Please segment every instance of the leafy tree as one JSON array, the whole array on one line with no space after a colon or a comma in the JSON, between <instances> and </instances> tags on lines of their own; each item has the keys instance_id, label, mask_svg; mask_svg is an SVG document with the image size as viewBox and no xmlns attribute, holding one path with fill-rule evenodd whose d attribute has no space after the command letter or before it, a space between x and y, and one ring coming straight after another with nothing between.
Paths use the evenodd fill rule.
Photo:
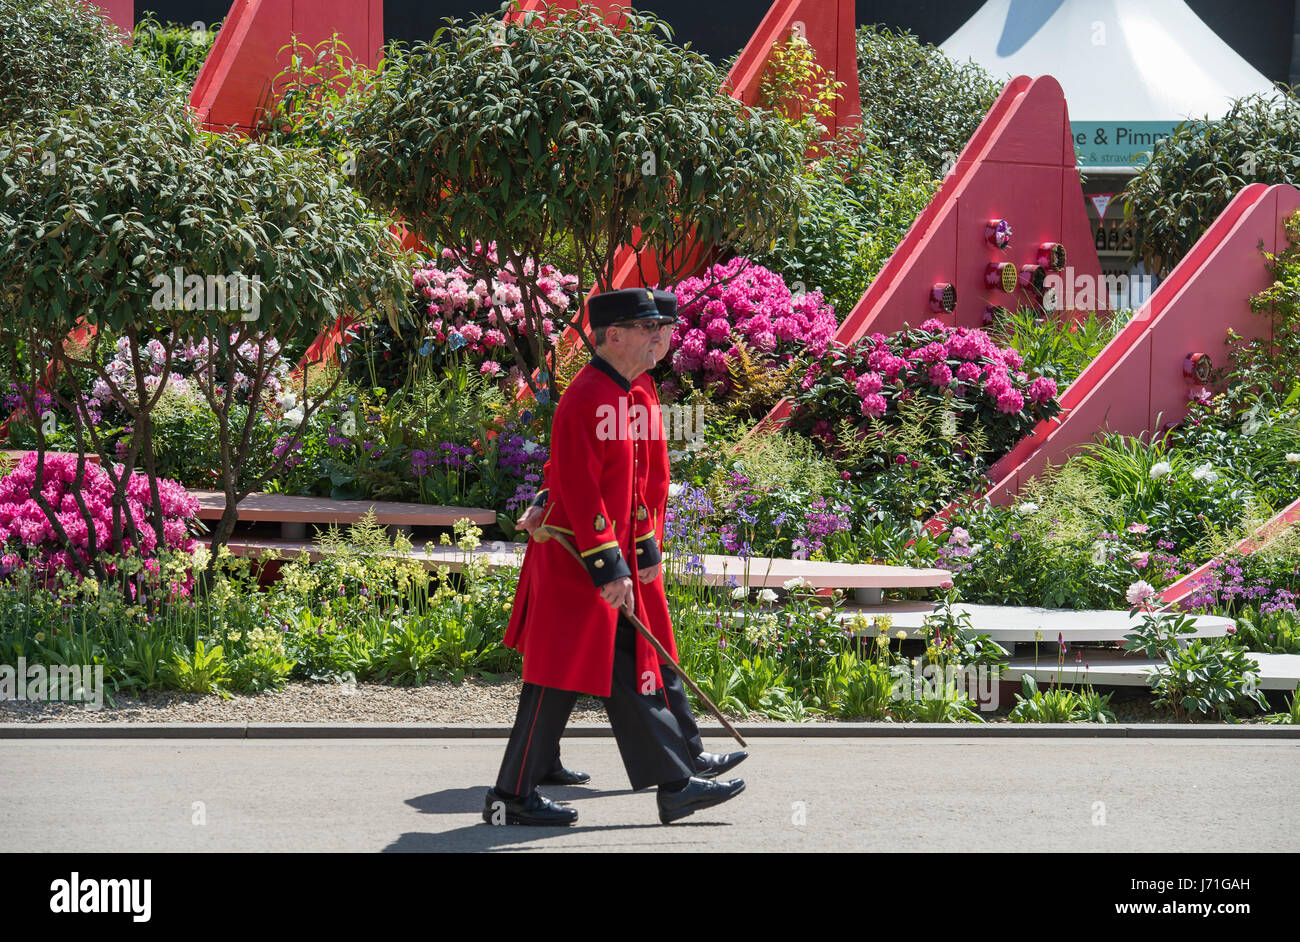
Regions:
<instances>
[{"instance_id":1,"label":"leafy tree","mask_svg":"<svg viewBox=\"0 0 1300 942\"><path fill-rule=\"evenodd\" d=\"M620 246L652 249L661 265L660 282L671 283L694 262L682 251L692 238L705 247L729 245L741 251L769 245L790 219L797 200L796 173L803 161L799 138L788 125L719 91L723 76L701 55L658 38L668 27L656 18L628 11L619 27L609 26L594 7L543 16L528 14L516 24L488 14L464 25L454 19L386 75L355 125L358 186L368 197L402 215L426 243L450 249L457 261L487 276L492 264L483 249L494 242L498 259L518 271L532 350L510 350L517 361L530 366L544 364L549 345L541 322L546 308L524 260L548 257L560 241L571 246L567 269L578 276L580 292L611 286ZM580 312L569 311L553 318L577 327ZM552 368L549 393L557 391Z\"/></svg>"},{"instance_id":2,"label":"leafy tree","mask_svg":"<svg viewBox=\"0 0 1300 942\"><path fill-rule=\"evenodd\" d=\"M165 98L182 100L187 89L124 46L115 28L106 22L96 6L76 0L0 0L0 125L58 111L83 103L105 103L122 97L143 103Z\"/></svg>"},{"instance_id":3,"label":"leafy tree","mask_svg":"<svg viewBox=\"0 0 1300 942\"><path fill-rule=\"evenodd\" d=\"M404 274L391 251L391 238L360 197L319 159L197 129L183 109L140 104L119 97L109 108L79 108L0 130L0 349L26 384L27 411L39 415L35 400L46 361L72 382L73 394L60 404L73 416L78 452L97 451L116 488L113 549L140 527L126 515L125 488L131 469L142 461L158 511L151 414L166 385L146 383L150 362L162 357L164 378L182 347L208 342L206 381L198 384L217 417L227 511L213 534L213 549L228 538L237 517L237 503L261 481L244 479L256 422L265 421L262 392L274 366L266 341L302 348L329 322L347 310L364 311L399 289ZM88 392L78 387L79 370L101 378L132 422L122 470L82 404ZM112 336L125 337L132 376L121 383L105 370L102 348ZM246 377L247 408L233 408L238 373ZM84 348L64 340L80 324L93 332ZM304 403L298 435L324 397ZM36 422L38 453L46 450L45 436Z\"/></svg>"},{"instance_id":4,"label":"leafy tree","mask_svg":"<svg viewBox=\"0 0 1300 942\"><path fill-rule=\"evenodd\" d=\"M1214 121L1203 119L1181 122L1170 136L1157 143L1147 164L1129 182L1123 194L1125 218L1135 229L1134 258L1144 260L1152 271L1170 270L1190 249L1241 188L1251 183L1297 183L1300 179L1300 101L1292 90L1279 89L1275 96L1253 95L1234 101L1225 117Z\"/></svg>"}]
</instances>

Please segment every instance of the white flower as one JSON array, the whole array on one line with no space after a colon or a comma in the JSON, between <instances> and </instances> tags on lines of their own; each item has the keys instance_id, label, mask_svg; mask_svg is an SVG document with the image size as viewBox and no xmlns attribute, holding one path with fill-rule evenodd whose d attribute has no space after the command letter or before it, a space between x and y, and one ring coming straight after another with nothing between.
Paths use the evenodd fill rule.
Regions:
<instances>
[{"instance_id":1,"label":"white flower","mask_svg":"<svg viewBox=\"0 0 1300 942\"><path fill-rule=\"evenodd\" d=\"M1108 545L1103 541L1098 541L1093 544L1093 549L1092 560L1093 564L1099 566L1104 565L1108 557Z\"/></svg>"},{"instance_id":2,"label":"white flower","mask_svg":"<svg viewBox=\"0 0 1300 942\"><path fill-rule=\"evenodd\" d=\"M1028 515L1036 512L1039 509L1037 503L1027 501L1020 504L1015 508L1017 513L1024 515Z\"/></svg>"},{"instance_id":3,"label":"white flower","mask_svg":"<svg viewBox=\"0 0 1300 942\"><path fill-rule=\"evenodd\" d=\"M1208 484L1214 483L1218 478L1217 473L1213 471L1210 464L1206 463L1199 466L1192 472L1192 478L1199 481L1204 481Z\"/></svg>"},{"instance_id":4,"label":"white flower","mask_svg":"<svg viewBox=\"0 0 1300 942\"><path fill-rule=\"evenodd\" d=\"M679 482L671 482L668 491L669 496L675 498L679 496L684 489L684 485Z\"/></svg>"},{"instance_id":5,"label":"white flower","mask_svg":"<svg viewBox=\"0 0 1300 942\"><path fill-rule=\"evenodd\" d=\"M276 401L283 411L288 411L294 409L297 404L296 395L292 392L287 392Z\"/></svg>"},{"instance_id":6,"label":"white flower","mask_svg":"<svg viewBox=\"0 0 1300 942\"><path fill-rule=\"evenodd\" d=\"M1292 463L1300 462L1300 454L1296 453L1286 453L1285 460Z\"/></svg>"},{"instance_id":7,"label":"white flower","mask_svg":"<svg viewBox=\"0 0 1300 942\"><path fill-rule=\"evenodd\" d=\"M783 588L788 591L800 588L807 584L805 580L801 577L797 576L783 583Z\"/></svg>"},{"instance_id":8,"label":"white flower","mask_svg":"<svg viewBox=\"0 0 1300 942\"><path fill-rule=\"evenodd\" d=\"M968 531L961 527L954 527L951 533L951 542L960 546L967 546L970 542L970 535Z\"/></svg>"},{"instance_id":9,"label":"white flower","mask_svg":"<svg viewBox=\"0 0 1300 942\"><path fill-rule=\"evenodd\" d=\"M732 590L731 595L732 599L739 600L746 600L748 592L747 587L743 586L738 586Z\"/></svg>"},{"instance_id":10,"label":"white flower","mask_svg":"<svg viewBox=\"0 0 1300 942\"><path fill-rule=\"evenodd\" d=\"M1150 476L1151 480L1158 480L1168 475L1173 471L1170 462L1159 462L1150 468Z\"/></svg>"},{"instance_id":11,"label":"white flower","mask_svg":"<svg viewBox=\"0 0 1300 942\"><path fill-rule=\"evenodd\" d=\"M304 414L301 408L295 408L289 410L284 413L283 420L284 424L289 425L299 425L303 420Z\"/></svg>"},{"instance_id":12,"label":"white flower","mask_svg":"<svg viewBox=\"0 0 1300 942\"><path fill-rule=\"evenodd\" d=\"M764 588L758 592L757 598L761 602L771 602L776 601L777 597L776 593L770 589Z\"/></svg>"},{"instance_id":13,"label":"white flower","mask_svg":"<svg viewBox=\"0 0 1300 942\"><path fill-rule=\"evenodd\" d=\"M526 454L531 454L537 450L538 446L536 442L531 440L526 440L522 446L521 450Z\"/></svg>"}]
</instances>

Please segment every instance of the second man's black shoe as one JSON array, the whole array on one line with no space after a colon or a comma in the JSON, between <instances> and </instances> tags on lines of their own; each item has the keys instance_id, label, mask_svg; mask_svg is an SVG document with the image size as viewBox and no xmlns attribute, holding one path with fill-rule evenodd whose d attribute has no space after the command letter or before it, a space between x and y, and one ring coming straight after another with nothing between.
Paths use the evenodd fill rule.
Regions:
<instances>
[{"instance_id":1,"label":"second man's black shoe","mask_svg":"<svg viewBox=\"0 0 1300 942\"><path fill-rule=\"evenodd\" d=\"M587 773L570 770L561 766L557 769L550 771L542 780L542 784L571 786L589 783L591 776Z\"/></svg>"},{"instance_id":2,"label":"second man's black shoe","mask_svg":"<svg viewBox=\"0 0 1300 942\"><path fill-rule=\"evenodd\" d=\"M662 787L658 790L657 801L661 823L666 824L687 816L695 812L724 802L743 791L745 786L743 780L739 779L719 782L692 777L684 789L674 792L665 791Z\"/></svg>"},{"instance_id":3,"label":"second man's black shoe","mask_svg":"<svg viewBox=\"0 0 1300 942\"><path fill-rule=\"evenodd\" d=\"M530 795L511 800L503 798L492 787L487 791L482 819L488 824L499 825L566 826L575 823L579 814L576 810L562 807L534 790Z\"/></svg>"},{"instance_id":4,"label":"second man's black shoe","mask_svg":"<svg viewBox=\"0 0 1300 942\"><path fill-rule=\"evenodd\" d=\"M748 753L743 750L723 755L704 752L695 758L695 777L710 779L735 767L748 757Z\"/></svg>"}]
</instances>

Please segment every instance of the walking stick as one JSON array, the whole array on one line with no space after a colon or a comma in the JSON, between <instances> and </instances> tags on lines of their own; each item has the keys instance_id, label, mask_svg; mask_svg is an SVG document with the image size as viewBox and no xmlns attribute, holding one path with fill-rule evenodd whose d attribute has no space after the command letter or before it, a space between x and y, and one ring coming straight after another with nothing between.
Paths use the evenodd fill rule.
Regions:
<instances>
[{"instance_id":1,"label":"walking stick","mask_svg":"<svg viewBox=\"0 0 1300 942\"><path fill-rule=\"evenodd\" d=\"M659 641L638 618L629 606L620 609L637 631L648 641L658 654L662 662L667 664L700 699L719 722L742 747L747 747L747 743L735 728L723 715L719 709L668 653ZM579 553L564 535L543 525L537 527L533 533L533 538L540 543L553 538L560 543L574 559L586 568Z\"/></svg>"}]
</instances>

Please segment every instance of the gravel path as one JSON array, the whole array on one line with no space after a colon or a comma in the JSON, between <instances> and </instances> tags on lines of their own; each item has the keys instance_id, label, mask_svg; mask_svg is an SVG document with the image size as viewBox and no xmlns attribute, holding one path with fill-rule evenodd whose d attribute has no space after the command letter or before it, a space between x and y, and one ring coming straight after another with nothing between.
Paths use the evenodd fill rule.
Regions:
<instances>
[{"instance_id":1,"label":"gravel path","mask_svg":"<svg viewBox=\"0 0 1300 942\"><path fill-rule=\"evenodd\" d=\"M377 722L513 724L520 690L520 680L468 680L461 686L438 680L419 687L401 687L369 683L348 684L290 683L277 692L254 695L232 694L229 700L213 695L187 694L173 691L149 692L142 697L115 696L116 707L108 705L107 696L102 711L86 710L80 704L15 701L0 701L0 722L87 722L214 723L247 722L288 723L317 722L328 723ZM581 697L573 713L574 722L599 723L607 721L600 702Z\"/></svg>"},{"instance_id":2,"label":"gravel path","mask_svg":"<svg viewBox=\"0 0 1300 942\"><path fill-rule=\"evenodd\" d=\"M80 704L31 701L0 701L0 723L84 722L213 723L251 722L270 723L364 723L513 724L520 690L519 678L494 681L468 679L461 685L436 680L420 687L400 687L369 683L350 684L290 683L278 692L255 695L234 694L228 700L215 695L203 696L172 691L150 692L140 698L118 696L99 711L83 709ZM1120 723L1170 723L1172 715L1152 708L1148 691L1138 688L1118 688L1110 703ZM593 698L579 697L571 722L591 725L609 722L599 701ZM1015 699L984 715L987 722L1007 722L1006 715ZM729 717L735 720L767 721L765 717Z\"/></svg>"}]
</instances>

